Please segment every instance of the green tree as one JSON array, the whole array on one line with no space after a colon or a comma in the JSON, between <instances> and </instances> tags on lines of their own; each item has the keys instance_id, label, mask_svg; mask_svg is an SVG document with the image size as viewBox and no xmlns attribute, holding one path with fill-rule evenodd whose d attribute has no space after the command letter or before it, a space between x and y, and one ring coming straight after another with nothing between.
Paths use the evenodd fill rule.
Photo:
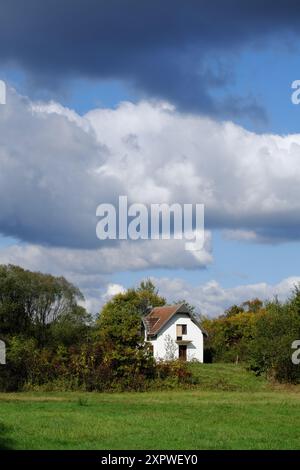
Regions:
<instances>
[{"instance_id":1,"label":"green tree","mask_svg":"<svg viewBox=\"0 0 300 470\"><path fill-rule=\"evenodd\" d=\"M33 336L38 340L39 344L45 344L49 338L49 334L50 325L61 317L74 311L79 300L83 300L83 297L79 289L70 283L64 278L38 272L32 272L16 266L9 265L7 266L0 266L0 330L3 336L9 336L21 334L28 337Z\"/></svg>"},{"instance_id":2,"label":"green tree","mask_svg":"<svg viewBox=\"0 0 300 470\"><path fill-rule=\"evenodd\" d=\"M166 299L160 296L158 290L150 279L141 282L139 286L135 291L137 296L137 307L140 313L144 315L148 313L151 307L157 307L162 306L166 304Z\"/></svg>"},{"instance_id":3,"label":"green tree","mask_svg":"<svg viewBox=\"0 0 300 470\"><path fill-rule=\"evenodd\" d=\"M292 297L286 302L282 303L277 300L267 303L264 315L259 316L255 325L254 337L251 350L251 368L258 373L265 373L270 377L274 378L279 381L296 383L300 381L300 372L299 365L292 364L292 351L291 346L294 341L300 339L300 317L298 307L298 291L294 291Z\"/></svg>"},{"instance_id":4,"label":"green tree","mask_svg":"<svg viewBox=\"0 0 300 470\"><path fill-rule=\"evenodd\" d=\"M123 297L120 299L115 297L113 302L107 303L103 308L97 322L97 337L104 352L104 363L109 363L114 375L116 379L121 378L131 383L144 375L147 376L153 374L154 366L153 360L149 346L145 343L142 335L140 311L134 305L124 301Z\"/></svg>"},{"instance_id":5,"label":"green tree","mask_svg":"<svg viewBox=\"0 0 300 470\"><path fill-rule=\"evenodd\" d=\"M149 312L150 307L160 306L166 303L165 299L158 294L158 291L151 280L142 281L137 289L129 288L126 292L115 295L110 301L105 304L100 313L96 322L96 337L105 351L104 360L110 363L117 377L125 377L129 380L154 373L154 364L153 359L149 345L144 342L142 317Z\"/></svg>"},{"instance_id":6,"label":"green tree","mask_svg":"<svg viewBox=\"0 0 300 470\"><path fill-rule=\"evenodd\" d=\"M141 282L137 288L128 288L125 292L117 294L110 299L106 304L100 315L105 311L116 306L119 308L125 306L130 310L137 312L141 317L148 313L150 308L165 305L167 301L159 295L158 291L154 285L151 280L146 280Z\"/></svg>"},{"instance_id":7,"label":"green tree","mask_svg":"<svg viewBox=\"0 0 300 470\"><path fill-rule=\"evenodd\" d=\"M256 300L254 305L249 300L240 306L234 305L225 311L225 314L217 318L211 319L207 318L203 320L201 324L208 333L208 339L206 343L206 347L212 356L214 361L235 362L243 361L249 363L253 342L255 335L255 326L258 319L265 312L264 308L256 309ZM264 305L259 300L259 305ZM250 308L248 307L250 303Z\"/></svg>"},{"instance_id":8,"label":"green tree","mask_svg":"<svg viewBox=\"0 0 300 470\"><path fill-rule=\"evenodd\" d=\"M55 321L50 324L50 330L49 332L53 345L59 345L61 344L65 346L78 345L91 340L93 321L92 315L85 310L82 306L76 305L71 309L61 314Z\"/></svg>"}]
</instances>

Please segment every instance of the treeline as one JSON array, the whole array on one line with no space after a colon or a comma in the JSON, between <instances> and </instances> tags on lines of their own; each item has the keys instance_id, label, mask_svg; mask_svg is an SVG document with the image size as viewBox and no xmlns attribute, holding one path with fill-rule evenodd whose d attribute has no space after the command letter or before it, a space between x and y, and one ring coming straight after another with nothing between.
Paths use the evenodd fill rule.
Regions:
<instances>
[{"instance_id":1,"label":"treeline","mask_svg":"<svg viewBox=\"0 0 300 470\"><path fill-rule=\"evenodd\" d=\"M0 391L6 391L43 389L48 390L85 390L89 391L132 390L198 385L187 364L180 362L155 363L149 345L144 342L141 319L148 312L148 308L166 304L166 299L161 297L151 281L141 282L139 287L114 296L102 309L97 318L93 318L83 307L83 296L79 289L63 278L25 270L16 266L0 266L0 339L5 341L7 349L7 365L0 365ZM223 362L242 363L257 374L264 374L277 381L300 383L300 366L292 363L292 343L300 338L300 290L296 286L286 303L275 300L266 302L256 299L232 306L216 319L198 317L202 327L208 334L205 344L205 362ZM195 316L195 307L185 302Z\"/></svg>"},{"instance_id":2,"label":"treeline","mask_svg":"<svg viewBox=\"0 0 300 470\"><path fill-rule=\"evenodd\" d=\"M300 383L300 365L293 364L292 359L293 350L292 343L300 338L300 290L296 285L290 297L286 302L280 302L276 299L272 301L263 302L258 299L247 301L239 305L235 305L225 311L224 315L214 319L203 318L202 324L209 334L205 350L206 361L214 362L239 362L243 363L257 374L265 374L268 378L283 382Z\"/></svg>"},{"instance_id":3,"label":"treeline","mask_svg":"<svg viewBox=\"0 0 300 470\"><path fill-rule=\"evenodd\" d=\"M136 289L129 289L123 294L118 294L104 306L98 317L94 319L80 304L84 300L81 291L63 278L25 270L16 266L0 266L0 339L5 341L7 349L7 364L0 366L0 390L5 391L44 389L49 390L96 390L100 391L119 390L144 390L154 387L170 387L191 382L191 375L183 363L155 364L149 346L145 343L141 326L141 318L147 311L149 305L155 306L164 305L167 301L158 295L154 285L149 281L144 282Z\"/></svg>"}]
</instances>

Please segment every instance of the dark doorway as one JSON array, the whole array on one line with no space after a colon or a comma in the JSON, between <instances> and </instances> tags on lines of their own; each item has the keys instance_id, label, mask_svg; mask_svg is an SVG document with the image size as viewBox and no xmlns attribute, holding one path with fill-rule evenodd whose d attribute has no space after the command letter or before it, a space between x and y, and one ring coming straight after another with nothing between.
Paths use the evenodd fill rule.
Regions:
<instances>
[{"instance_id":1,"label":"dark doorway","mask_svg":"<svg viewBox=\"0 0 300 470\"><path fill-rule=\"evenodd\" d=\"M187 360L187 346L185 345L179 345L179 359L185 361Z\"/></svg>"}]
</instances>

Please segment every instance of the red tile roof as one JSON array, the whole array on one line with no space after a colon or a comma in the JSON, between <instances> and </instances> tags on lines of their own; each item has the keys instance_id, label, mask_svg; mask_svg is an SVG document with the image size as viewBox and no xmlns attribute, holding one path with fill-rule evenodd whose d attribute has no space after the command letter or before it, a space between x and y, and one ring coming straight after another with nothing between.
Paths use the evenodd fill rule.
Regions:
<instances>
[{"instance_id":1,"label":"red tile roof","mask_svg":"<svg viewBox=\"0 0 300 470\"><path fill-rule=\"evenodd\" d=\"M147 330L147 335L156 335L158 332L167 322L184 304L177 304L177 305L158 307L153 308L151 312L144 318L144 320Z\"/></svg>"}]
</instances>

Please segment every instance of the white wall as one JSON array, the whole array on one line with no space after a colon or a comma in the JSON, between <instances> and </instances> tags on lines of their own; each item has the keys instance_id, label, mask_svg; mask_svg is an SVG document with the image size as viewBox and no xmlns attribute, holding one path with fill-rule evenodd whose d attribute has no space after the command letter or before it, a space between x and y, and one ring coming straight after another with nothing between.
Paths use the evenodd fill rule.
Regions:
<instances>
[{"instance_id":1,"label":"white wall","mask_svg":"<svg viewBox=\"0 0 300 470\"><path fill-rule=\"evenodd\" d=\"M166 338L168 337L172 338L172 343L174 347L175 359L179 358L179 347L176 342L176 324L187 324L187 334L182 336L182 339L191 341L191 343L187 344L187 360L190 361L195 359L203 363L203 333L187 314L179 313L174 315L170 321L164 326L157 336L157 340L151 340L151 344L153 345L153 353L156 360L166 360L171 358L166 356Z\"/></svg>"}]
</instances>

